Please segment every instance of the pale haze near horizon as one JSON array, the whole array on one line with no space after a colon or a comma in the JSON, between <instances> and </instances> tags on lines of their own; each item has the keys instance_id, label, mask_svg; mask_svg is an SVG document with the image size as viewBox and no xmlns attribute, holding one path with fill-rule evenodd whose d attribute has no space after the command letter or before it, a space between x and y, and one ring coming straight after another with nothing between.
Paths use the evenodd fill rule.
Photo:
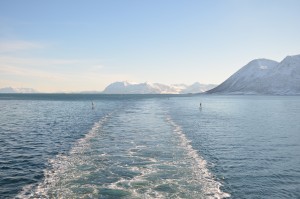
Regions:
<instances>
[{"instance_id":1,"label":"pale haze near horizon","mask_svg":"<svg viewBox=\"0 0 300 199\"><path fill-rule=\"evenodd\" d=\"M219 84L251 60L258 58L264 58L280 61L287 55L300 54L300 1L294 0L251 0L171 1L139 1L135 0L121 1L28 1L2 0L0 4L0 87L27 87L36 89L43 92L79 91L94 90L101 91L110 83L115 81L152 82L168 84L180 83L191 84L195 82L210 84Z\"/></svg>"}]
</instances>

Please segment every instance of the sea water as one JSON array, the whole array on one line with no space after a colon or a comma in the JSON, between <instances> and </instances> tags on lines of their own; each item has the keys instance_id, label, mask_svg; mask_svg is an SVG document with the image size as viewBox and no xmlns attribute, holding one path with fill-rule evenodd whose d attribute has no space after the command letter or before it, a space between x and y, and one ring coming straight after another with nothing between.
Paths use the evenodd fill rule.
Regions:
<instances>
[{"instance_id":1,"label":"sea water","mask_svg":"<svg viewBox=\"0 0 300 199\"><path fill-rule=\"evenodd\" d=\"M0 198L300 198L300 97L292 96L219 96L209 95L187 96L165 95L86 95L44 94L24 95L1 94L0 99ZM202 109L198 106L202 102ZM95 106L92 110L92 101Z\"/></svg>"}]
</instances>

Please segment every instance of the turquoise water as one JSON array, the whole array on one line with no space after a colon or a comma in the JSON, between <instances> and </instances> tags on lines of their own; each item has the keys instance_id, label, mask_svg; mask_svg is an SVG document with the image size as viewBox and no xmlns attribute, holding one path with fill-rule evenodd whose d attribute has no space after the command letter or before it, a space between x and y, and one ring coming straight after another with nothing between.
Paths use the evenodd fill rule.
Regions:
<instances>
[{"instance_id":1,"label":"turquoise water","mask_svg":"<svg viewBox=\"0 0 300 199\"><path fill-rule=\"evenodd\" d=\"M155 198L300 198L300 97L244 96L200 96L146 95L38 95L0 95L0 198ZM92 111L91 101L96 105ZM203 109L198 109L201 101Z\"/></svg>"}]
</instances>

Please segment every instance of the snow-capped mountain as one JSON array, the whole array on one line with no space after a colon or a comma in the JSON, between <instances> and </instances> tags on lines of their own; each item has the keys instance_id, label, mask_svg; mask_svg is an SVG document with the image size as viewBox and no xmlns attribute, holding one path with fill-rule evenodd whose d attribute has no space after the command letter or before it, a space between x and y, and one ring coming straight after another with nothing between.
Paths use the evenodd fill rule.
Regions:
<instances>
[{"instance_id":1,"label":"snow-capped mountain","mask_svg":"<svg viewBox=\"0 0 300 199\"><path fill-rule=\"evenodd\" d=\"M108 94L135 94L137 93L142 94L146 94L157 93L157 92L150 84L146 83L137 84L135 83L130 83L126 81L122 82L116 82L109 85L104 89L103 93Z\"/></svg>"},{"instance_id":2,"label":"snow-capped mountain","mask_svg":"<svg viewBox=\"0 0 300 199\"><path fill-rule=\"evenodd\" d=\"M214 89L207 91L207 93L234 94L260 94L283 95L300 95L300 55L293 56L289 56L287 57L279 63L278 62L266 59L257 59L250 62L239 70L225 81Z\"/></svg>"},{"instance_id":3,"label":"snow-capped mountain","mask_svg":"<svg viewBox=\"0 0 300 199\"><path fill-rule=\"evenodd\" d=\"M187 86L180 91L180 93L184 94L191 93L202 93L208 90L212 89L216 87L216 85L212 84L202 84L198 82L195 82L195 83L189 86Z\"/></svg>"},{"instance_id":4,"label":"snow-capped mountain","mask_svg":"<svg viewBox=\"0 0 300 199\"><path fill-rule=\"evenodd\" d=\"M214 87L216 85L210 85L212 84L207 85L198 83L194 83L194 84L189 86L184 84L164 85L165 84L155 83L132 83L125 81L121 82L115 82L109 85L104 89L103 93L108 94L178 94L193 93L197 93L204 92Z\"/></svg>"},{"instance_id":5,"label":"snow-capped mountain","mask_svg":"<svg viewBox=\"0 0 300 199\"><path fill-rule=\"evenodd\" d=\"M0 88L0 93L36 93L37 91L31 88L18 88L6 87L4 88Z\"/></svg>"}]
</instances>

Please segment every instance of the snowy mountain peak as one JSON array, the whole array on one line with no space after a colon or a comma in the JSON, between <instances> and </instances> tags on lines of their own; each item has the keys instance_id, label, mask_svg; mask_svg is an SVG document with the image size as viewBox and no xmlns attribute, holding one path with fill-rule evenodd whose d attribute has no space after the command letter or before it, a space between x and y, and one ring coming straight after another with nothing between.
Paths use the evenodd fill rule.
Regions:
<instances>
[{"instance_id":1,"label":"snowy mountain peak","mask_svg":"<svg viewBox=\"0 0 300 199\"><path fill-rule=\"evenodd\" d=\"M207 93L239 94L270 94L285 95L289 94L293 95L300 94L300 55L296 55L294 56L289 56L287 57L279 63L275 61L266 59L257 59L250 62L235 73L221 84Z\"/></svg>"},{"instance_id":2,"label":"snowy mountain peak","mask_svg":"<svg viewBox=\"0 0 300 199\"><path fill-rule=\"evenodd\" d=\"M189 86L182 84L166 85L158 83L150 83L148 82L140 83L118 82L114 82L106 87L103 92L103 93L108 94L174 94L195 93L200 93L208 90L216 86L214 85L208 85L197 83L199 82L192 84L194 85Z\"/></svg>"},{"instance_id":3,"label":"snowy mountain peak","mask_svg":"<svg viewBox=\"0 0 300 199\"><path fill-rule=\"evenodd\" d=\"M285 58L284 58L282 62L287 61L296 60L300 61L300 54L298 55L290 55Z\"/></svg>"},{"instance_id":4,"label":"snowy mountain peak","mask_svg":"<svg viewBox=\"0 0 300 199\"><path fill-rule=\"evenodd\" d=\"M296 55L292 56L287 56L277 67L278 69L284 67L285 67L292 69L296 69L300 67L299 62L300 64L300 55Z\"/></svg>"},{"instance_id":5,"label":"snowy mountain peak","mask_svg":"<svg viewBox=\"0 0 300 199\"><path fill-rule=\"evenodd\" d=\"M272 60L266 59L257 59L250 61L247 65L242 68L242 69L253 70L260 69L262 70L271 69L277 65L279 63L277 62Z\"/></svg>"},{"instance_id":6,"label":"snowy mountain peak","mask_svg":"<svg viewBox=\"0 0 300 199\"><path fill-rule=\"evenodd\" d=\"M123 81L119 82L114 82L117 84L124 85L122 86L127 86L132 84L136 84L133 82L126 81Z\"/></svg>"}]
</instances>

